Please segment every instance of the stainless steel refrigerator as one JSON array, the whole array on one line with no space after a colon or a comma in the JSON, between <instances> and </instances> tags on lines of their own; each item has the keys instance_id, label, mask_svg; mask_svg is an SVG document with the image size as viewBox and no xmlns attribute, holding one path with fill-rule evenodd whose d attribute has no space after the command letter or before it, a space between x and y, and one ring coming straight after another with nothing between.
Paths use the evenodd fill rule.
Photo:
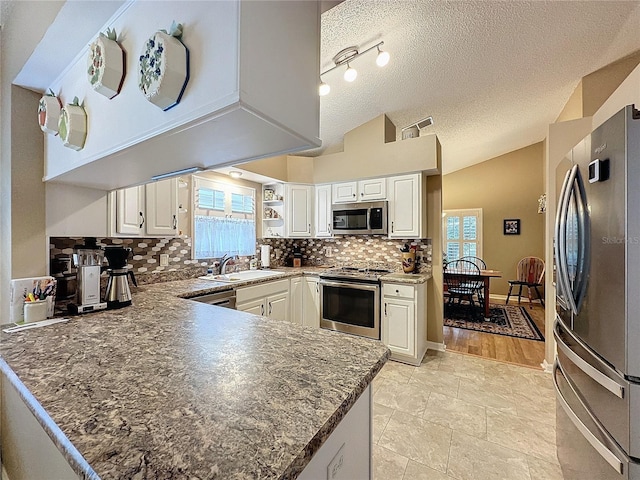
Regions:
<instances>
[{"instance_id":1,"label":"stainless steel refrigerator","mask_svg":"<svg viewBox=\"0 0 640 480\"><path fill-rule=\"evenodd\" d=\"M556 388L557 452L565 480L640 479L640 112L631 105L621 110L572 149L558 167L558 207L555 232L555 279L557 294L554 333L558 348L553 376Z\"/></svg>"}]
</instances>

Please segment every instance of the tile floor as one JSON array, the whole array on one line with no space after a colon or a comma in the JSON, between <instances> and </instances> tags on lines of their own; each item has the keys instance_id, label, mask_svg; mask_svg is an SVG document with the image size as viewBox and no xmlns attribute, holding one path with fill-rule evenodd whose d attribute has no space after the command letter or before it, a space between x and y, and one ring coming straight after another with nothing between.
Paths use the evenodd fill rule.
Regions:
<instances>
[{"instance_id":1,"label":"tile floor","mask_svg":"<svg viewBox=\"0 0 640 480\"><path fill-rule=\"evenodd\" d=\"M457 353L429 351L420 368L389 361L374 381L374 468L376 480L563 480L555 453L555 406L551 375L541 371Z\"/></svg>"}]
</instances>

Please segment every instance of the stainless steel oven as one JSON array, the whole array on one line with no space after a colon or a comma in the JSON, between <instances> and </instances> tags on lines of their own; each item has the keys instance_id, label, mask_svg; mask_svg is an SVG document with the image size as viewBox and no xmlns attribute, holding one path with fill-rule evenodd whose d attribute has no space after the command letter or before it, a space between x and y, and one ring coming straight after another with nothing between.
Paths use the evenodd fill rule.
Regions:
<instances>
[{"instance_id":1,"label":"stainless steel oven","mask_svg":"<svg viewBox=\"0 0 640 480\"><path fill-rule=\"evenodd\" d=\"M374 271L362 269L351 269L347 268L336 271L331 271L320 275L320 327L380 340L380 307L381 295L380 276L388 271Z\"/></svg>"}]
</instances>

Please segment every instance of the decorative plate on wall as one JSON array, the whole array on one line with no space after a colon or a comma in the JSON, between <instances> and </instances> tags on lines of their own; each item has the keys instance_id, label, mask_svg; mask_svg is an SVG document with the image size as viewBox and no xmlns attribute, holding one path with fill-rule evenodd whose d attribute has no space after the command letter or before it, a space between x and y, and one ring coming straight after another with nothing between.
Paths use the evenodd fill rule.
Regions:
<instances>
[{"instance_id":1,"label":"decorative plate on wall","mask_svg":"<svg viewBox=\"0 0 640 480\"><path fill-rule=\"evenodd\" d=\"M86 112L83 106L79 105L76 97L73 104L66 104L61 111L58 124L58 130L64 146L72 149L78 151L84 147L87 131L87 117Z\"/></svg>"},{"instance_id":2,"label":"decorative plate on wall","mask_svg":"<svg viewBox=\"0 0 640 480\"><path fill-rule=\"evenodd\" d=\"M41 130L46 133L54 134L58 134L58 122L62 105L60 99L51 92L46 94L39 100L38 109L38 120Z\"/></svg>"},{"instance_id":3,"label":"decorative plate on wall","mask_svg":"<svg viewBox=\"0 0 640 480\"><path fill-rule=\"evenodd\" d=\"M104 35L102 32L91 45L89 50L87 71L88 79L93 89L98 93L105 96L110 99L114 98L119 93L123 83L125 74L125 53L116 40L116 31L109 28Z\"/></svg>"},{"instance_id":4,"label":"decorative plate on wall","mask_svg":"<svg viewBox=\"0 0 640 480\"><path fill-rule=\"evenodd\" d=\"M182 35L182 25L174 22L169 33L165 31L158 31L147 41L139 58L138 77L138 84L141 91L150 102L165 111L178 104L183 94L189 79L189 51L180 39Z\"/></svg>"}]
</instances>

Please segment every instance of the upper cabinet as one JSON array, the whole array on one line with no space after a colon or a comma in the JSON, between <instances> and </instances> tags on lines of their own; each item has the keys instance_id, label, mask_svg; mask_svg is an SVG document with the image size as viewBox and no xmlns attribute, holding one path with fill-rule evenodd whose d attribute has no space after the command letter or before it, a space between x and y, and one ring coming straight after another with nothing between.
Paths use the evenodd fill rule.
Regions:
<instances>
[{"instance_id":1,"label":"upper cabinet","mask_svg":"<svg viewBox=\"0 0 640 480\"><path fill-rule=\"evenodd\" d=\"M331 217L332 211L332 186L330 185L317 185L315 188L315 224L315 237L318 238L332 237L332 221Z\"/></svg>"},{"instance_id":2,"label":"upper cabinet","mask_svg":"<svg viewBox=\"0 0 640 480\"><path fill-rule=\"evenodd\" d=\"M371 201L384 200L387 198L386 189L386 178L371 179L356 181L338 183L333 185L333 203L345 203L363 201Z\"/></svg>"},{"instance_id":3,"label":"upper cabinet","mask_svg":"<svg viewBox=\"0 0 640 480\"><path fill-rule=\"evenodd\" d=\"M126 75L119 95L111 100L93 90L86 76L87 52L78 52L76 63L58 66L61 75L56 83L48 86L68 104L76 95L87 113L87 133L84 148L78 151L65 147L57 136L46 135L44 180L105 190L110 190L149 182L153 176L194 168L204 168L241 163L252 159L312 148L319 146L319 99L317 92L319 69L319 10L316 2L292 1L259 2L236 0L221 2L189 2L187 9L182 2L124 2L120 10L101 31L112 28L120 34L118 39L126 54ZM140 57L149 38L160 29L169 29L172 19L184 25L182 41L187 49L190 75L179 103L165 112L147 100L137 84ZM284 63L272 61L274 52L288 61ZM65 19L57 18L51 28L58 28ZM57 58L52 54L42 58Z\"/></svg>"},{"instance_id":4,"label":"upper cabinet","mask_svg":"<svg viewBox=\"0 0 640 480\"><path fill-rule=\"evenodd\" d=\"M388 177L388 221L389 237L405 239L418 238L426 238L427 223L426 218L426 182L421 173Z\"/></svg>"},{"instance_id":5,"label":"upper cabinet","mask_svg":"<svg viewBox=\"0 0 640 480\"><path fill-rule=\"evenodd\" d=\"M117 190L109 193L110 223L110 236L176 236L178 232L178 180L173 178L135 187Z\"/></svg>"},{"instance_id":6,"label":"upper cabinet","mask_svg":"<svg viewBox=\"0 0 640 480\"><path fill-rule=\"evenodd\" d=\"M292 238L311 238L312 234L313 214L314 214L313 207L314 187L311 185L300 185L288 184L286 190L287 212L286 220L287 230L287 237Z\"/></svg>"}]
</instances>

